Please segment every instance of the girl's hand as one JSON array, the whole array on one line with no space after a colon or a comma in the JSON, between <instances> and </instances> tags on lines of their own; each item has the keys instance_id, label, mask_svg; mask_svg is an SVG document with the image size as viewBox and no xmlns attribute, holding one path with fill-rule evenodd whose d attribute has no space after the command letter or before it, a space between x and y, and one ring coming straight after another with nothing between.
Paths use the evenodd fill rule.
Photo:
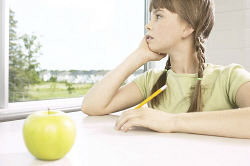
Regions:
<instances>
[{"instance_id":1,"label":"girl's hand","mask_svg":"<svg viewBox=\"0 0 250 166\"><path fill-rule=\"evenodd\" d=\"M174 120L175 114L173 114L150 108L145 107L141 107L141 108L135 110L135 109L130 110L122 113L122 114L118 119L115 126L117 130L118 130L122 129L125 133L126 132L133 126L140 126L144 127L160 132L165 132L169 133L170 132L174 132L175 127L174 122Z\"/></svg>"},{"instance_id":2,"label":"girl's hand","mask_svg":"<svg viewBox=\"0 0 250 166\"><path fill-rule=\"evenodd\" d=\"M158 61L165 57L166 57L167 54L158 53L153 51L150 49L146 40L146 36L144 36L139 46L136 51L140 56L143 56L144 60L145 58L147 62L150 61Z\"/></svg>"}]
</instances>

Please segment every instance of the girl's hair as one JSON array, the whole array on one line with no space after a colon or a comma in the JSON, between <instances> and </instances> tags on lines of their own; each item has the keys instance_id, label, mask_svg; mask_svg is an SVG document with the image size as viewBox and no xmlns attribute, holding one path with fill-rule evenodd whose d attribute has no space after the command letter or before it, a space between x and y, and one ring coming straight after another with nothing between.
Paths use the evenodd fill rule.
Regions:
<instances>
[{"instance_id":1,"label":"girl's hair","mask_svg":"<svg viewBox=\"0 0 250 166\"><path fill-rule=\"evenodd\" d=\"M203 78L203 73L205 66L204 67L205 59L204 53L205 51L204 43L206 38L207 39L213 27L214 23L214 5L213 1L209 0L151 0L149 8L150 12L154 9L165 8L171 12L176 13L183 19L192 26L194 30L193 34L194 38L194 44L196 53L197 51L197 56L199 63L198 78ZM191 97L191 104L187 112L198 112L202 111L202 107L203 105L202 100L201 83L201 79L198 79L196 87L191 87L194 91ZM152 89L150 94L152 94L157 90L167 83L167 72L171 67L170 57L169 55L166 63L165 70L159 77ZM160 94L151 100L150 103L151 107L158 106L160 100L163 96L164 93L160 93Z\"/></svg>"}]
</instances>

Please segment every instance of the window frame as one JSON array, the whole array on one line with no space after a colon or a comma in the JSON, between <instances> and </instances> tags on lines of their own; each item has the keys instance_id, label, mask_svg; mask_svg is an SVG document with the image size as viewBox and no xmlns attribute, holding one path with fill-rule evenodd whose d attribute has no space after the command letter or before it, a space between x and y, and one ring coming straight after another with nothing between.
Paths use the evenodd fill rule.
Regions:
<instances>
[{"instance_id":1,"label":"window frame","mask_svg":"<svg viewBox=\"0 0 250 166\"><path fill-rule=\"evenodd\" d=\"M9 66L9 61L8 57L9 51L9 25L8 27L9 21L9 15L8 8L9 10L8 0L0 0L0 9L1 14L0 21L0 108L6 108L8 105L8 81L9 75L8 77Z\"/></svg>"},{"instance_id":2,"label":"window frame","mask_svg":"<svg viewBox=\"0 0 250 166\"><path fill-rule=\"evenodd\" d=\"M0 122L12 120L22 119L27 117L31 113L35 111L41 110L45 107L53 109L61 110L65 112L80 111L81 109L81 102L79 102L80 99L83 100L84 96L80 98L53 99L52 100L30 101L25 102L9 103L8 99L9 97L9 85L8 87L9 81L9 4L8 0L0 0L0 13L1 11L0 23L0 79ZM144 34L146 34L145 26L148 22L150 18L150 13L148 12L150 0L144 0ZM144 65L144 73L151 68L154 68L155 64L152 60ZM62 107L56 107L55 104L59 105L62 104ZM76 104L77 101L79 105ZM65 105L64 103L69 103ZM36 105L36 107L33 106Z\"/></svg>"}]
</instances>

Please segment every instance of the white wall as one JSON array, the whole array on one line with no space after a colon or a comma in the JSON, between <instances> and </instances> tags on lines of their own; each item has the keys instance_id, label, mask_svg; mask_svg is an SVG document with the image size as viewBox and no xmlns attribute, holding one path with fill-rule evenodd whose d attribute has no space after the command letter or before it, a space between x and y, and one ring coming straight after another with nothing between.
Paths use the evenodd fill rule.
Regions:
<instances>
[{"instance_id":1,"label":"white wall","mask_svg":"<svg viewBox=\"0 0 250 166\"><path fill-rule=\"evenodd\" d=\"M250 0L215 0L215 23L214 28L208 40L207 47L207 62L224 65L232 63L237 63L241 64L250 72Z\"/></svg>"},{"instance_id":2,"label":"white wall","mask_svg":"<svg viewBox=\"0 0 250 166\"><path fill-rule=\"evenodd\" d=\"M226 65L232 63L238 63L244 66L246 70L250 71L250 0L215 0L215 24L207 42L206 49L206 62L222 65ZM159 62L154 63L155 68L163 69L166 62L166 57Z\"/></svg>"}]
</instances>

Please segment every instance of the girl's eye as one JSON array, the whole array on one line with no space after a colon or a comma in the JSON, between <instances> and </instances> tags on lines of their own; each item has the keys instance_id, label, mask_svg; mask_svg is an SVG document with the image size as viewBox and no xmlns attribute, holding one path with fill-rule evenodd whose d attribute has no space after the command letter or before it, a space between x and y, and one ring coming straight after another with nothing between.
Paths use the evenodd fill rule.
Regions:
<instances>
[{"instance_id":1,"label":"girl's eye","mask_svg":"<svg viewBox=\"0 0 250 166\"><path fill-rule=\"evenodd\" d=\"M162 17L162 16L157 14L156 17L158 20L158 16Z\"/></svg>"},{"instance_id":2,"label":"girl's eye","mask_svg":"<svg viewBox=\"0 0 250 166\"><path fill-rule=\"evenodd\" d=\"M152 17L157 20L159 19L159 17L163 17L161 15L157 14ZM150 19L151 21L151 16Z\"/></svg>"}]
</instances>

